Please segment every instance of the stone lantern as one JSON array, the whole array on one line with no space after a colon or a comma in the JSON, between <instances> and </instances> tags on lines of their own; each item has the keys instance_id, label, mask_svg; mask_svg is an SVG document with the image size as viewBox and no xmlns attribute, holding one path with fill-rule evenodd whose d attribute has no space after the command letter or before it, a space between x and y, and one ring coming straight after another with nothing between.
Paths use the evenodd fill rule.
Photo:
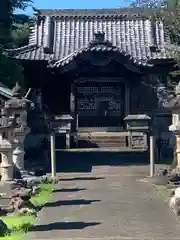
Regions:
<instances>
[{"instance_id":1,"label":"stone lantern","mask_svg":"<svg viewBox=\"0 0 180 240\"><path fill-rule=\"evenodd\" d=\"M22 97L22 89L17 82L16 85L13 89L12 92L12 99L8 100L5 104L5 108L7 112L8 112L10 116L14 116L16 120L15 129L14 128L15 134L15 140L17 145L13 152L13 162L16 167L20 172L22 176L27 172L24 169L24 140L26 136L29 132L30 130L28 126L27 125L27 112L29 108L33 106L32 102Z\"/></svg>"},{"instance_id":2,"label":"stone lantern","mask_svg":"<svg viewBox=\"0 0 180 240\"><path fill-rule=\"evenodd\" d=\"M14 140L14 131L15 121L14 117L9 117L5 116L5 114L3 111L2 118L0 118L0 143L1 161L1 181L9 181L13 180L13 165L12 154L15 147Z\"/></svg>"},{"instance_id":3,"label":"stone lantern","mask_svg":"<svg viewBox=\"0 0 180 240\"><path fill-rule=\"evenodd\" d=\"M163 104L162 104L164 108L168 109L168 110L172 111L172 124L173 125L169 126L169 131L171 131L175 134L176 138L176 144L177 162L177 170L180 170L180 81L179 84L176 86L175 93L170 93L164 88L166 87L160 87L158 90L158 96L160 100Z\"/></svg>"}]
</instances>

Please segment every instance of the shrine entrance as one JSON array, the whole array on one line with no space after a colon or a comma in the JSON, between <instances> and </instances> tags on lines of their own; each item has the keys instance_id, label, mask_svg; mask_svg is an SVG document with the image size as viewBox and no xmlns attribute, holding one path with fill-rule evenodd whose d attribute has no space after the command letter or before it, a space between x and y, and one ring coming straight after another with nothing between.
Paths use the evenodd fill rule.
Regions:
<instances>
[{"instance_id":1,"label":"shrine entrance","mask_svg":"<svg viewBox=\"0 0 180 240\"><path fill-rule=\"evenodd\" d=\"M76 112L78 115L78 128L85 128L89 127L94 128L119 128L119 129L123 128L123 119L125 116L125 83L119 82L89 82L82 83L76 83Z\"/></svg>"}]
</instances>

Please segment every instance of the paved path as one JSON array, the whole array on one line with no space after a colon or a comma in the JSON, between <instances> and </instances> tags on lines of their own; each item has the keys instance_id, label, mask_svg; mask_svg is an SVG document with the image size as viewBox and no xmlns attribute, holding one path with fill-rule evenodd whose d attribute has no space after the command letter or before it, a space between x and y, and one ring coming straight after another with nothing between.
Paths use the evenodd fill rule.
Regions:
<instances>
[{"instance_id":1,"label":"paved path","mask_svg":"<svg viewBox=\"0 0 180 240\"><path fill-rule=\"evenodd\" d=\"M180 239L180 224L173 215L157 194L155 189L147 182L143 180L147 176L148 170L147 166L141 167L126 166L122 167L98 167L94 168L91 174L63 175L52 197L51 201L47 204L39 215L37 223L26 236L28 240L38 240L49 239L53 240L68 239L80 240L91 239L128 240L126 239L137 240L171 240Z\"/></svg>"}]
</instances>

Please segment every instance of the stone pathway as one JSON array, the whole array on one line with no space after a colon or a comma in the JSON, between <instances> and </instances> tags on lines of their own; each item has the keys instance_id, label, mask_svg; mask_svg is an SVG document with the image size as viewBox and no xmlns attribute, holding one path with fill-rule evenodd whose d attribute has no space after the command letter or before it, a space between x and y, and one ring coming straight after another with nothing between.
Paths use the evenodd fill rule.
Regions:
<instances>
[{"instance_id":1,"label":"stone pathway","mask_svg":"<svg viewBox=\"0 0 180 240\"><path fill-rule=\"evenodd\" d=\"M91 174L63 174L61 179L54 192L51 200L40 213L36 224L26 236L26 240L41 240L45 239L58 240L62 239L67 240L69 239L80 240L90 239L95 240L103 239L114 240L180 240L180 224L175 218L163 201L157 194L156 191L145 179L148 174L148 166L134 166L107 167L95 167Z\"/></svg>"}]
</instances>

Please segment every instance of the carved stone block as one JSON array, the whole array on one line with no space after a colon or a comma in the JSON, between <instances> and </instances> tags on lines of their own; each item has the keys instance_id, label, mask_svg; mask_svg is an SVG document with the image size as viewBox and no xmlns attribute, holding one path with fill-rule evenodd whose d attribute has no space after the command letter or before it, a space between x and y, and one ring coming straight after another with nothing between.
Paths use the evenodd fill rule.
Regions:
<instances>
[{"instance_id":1,"label":"carved stone block","mask_svg":"<svg viewBox=\"0 0 180 240\"><path fill-rule=\"evenodd\" d=\"M145 140L144 136L132 136L131 139L132 148L142 148L146 147Z\"/></svg>"}]
</instances>

